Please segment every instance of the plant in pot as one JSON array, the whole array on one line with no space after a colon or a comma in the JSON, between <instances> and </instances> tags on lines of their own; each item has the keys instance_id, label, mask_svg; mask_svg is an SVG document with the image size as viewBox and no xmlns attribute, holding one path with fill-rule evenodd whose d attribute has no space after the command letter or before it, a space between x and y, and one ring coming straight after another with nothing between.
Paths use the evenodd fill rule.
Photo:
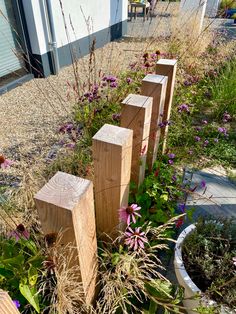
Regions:
<instances>
[{"instance_id":1,"label":"plant in pot","mask_svg":"<svg viewBox=\"0 0 236 314\"><path fill-rule=\"evenodd\" d=\"M175 251L175 270L177 278L181 286L185 288L184 306L186 306L188 313L236 313L236 221L232 219L201 217L196 224L193 224L184 229L177 240Z\"/></svg>"}]
</instances>

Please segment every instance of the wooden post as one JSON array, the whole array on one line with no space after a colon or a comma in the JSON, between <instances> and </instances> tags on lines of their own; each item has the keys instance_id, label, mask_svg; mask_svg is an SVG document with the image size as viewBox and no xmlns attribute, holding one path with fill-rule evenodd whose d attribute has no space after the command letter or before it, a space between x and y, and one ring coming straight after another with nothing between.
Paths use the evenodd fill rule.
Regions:
<instances>
[{"instance_id":1,"label":"wooden post","mask_svg":"<svg viewBox=\"0 0 236 314\"><path fill-rule=\"evenodd\" d=\"M168 78L167 86L166 95L163 114L162 121L164 122L169 120L170 116L172 102L174 90L175 79L177 67L177 60L173 59L159 59L161 60L157 61L156 68L156 74L161 75L167 76ZM164 152L166 147L166 140L168 129L168 125L167 125L161 129L161 136L163 140L163 147L162 151Z\"/></svg>"},{"instance_id":2,"label":"wooden post","mask_svg":"<svg viewBox=\"0 0 236 314\"><path fill-rule=\"evenodd\" d=\"M3 314L20 314L20 312L18 310L10 297L7 292L0 290L0 313Z\"/></svg>"},{"instance_id":3,"label":"wooden post","mask_svg":"<svg viewBox=\"0 0 236 314\"><path fill-rule=\"evenodd\" d=\"M121 120L121 127L129 128L133 130L133 149L132 153L131 174L131 181L135 183L138 186L143 182L145 175L146 159L148 147L150 128L152 110L152 106L153 98L140 95L130 94L125 99L122 103Z\"/></svg>"},{"instance_id":4,"label":"wooden post","mask_svg":"<svg viewBox=\"0 0 236 314\"><path fill-rule=\"evenodd\" d=\"M118 210L123 206L128 206L129 189L131 164L133 131L128 129L123 128L116 126L106 124L94 135L93 140L94 177L95 197L96 221L97 229L99 234L105 233L114 238L117 234L117 227L119 227L119 215Z\"/></svg>"},{"instance_id":5,"label":"wooden post","mask_svg":"<svg viewBox=\"0 0 236 314\"><path fill-rule=\"evenodd\" d=\"M150 172L152 170L154 162L155 162L157 155L158 146L160 138L160 127L157 127L162 120L161 114L163 113L167 86L168 76L148 74L142 81L141 92L142 95L149 96L153 97L153 101L151 121L150 130L149 142L147 156L147 163Z\"/></svg>"},{"instance_id":6,"label":"wooden post","mask_svg":"<svg viewBox=\"0 0 236 314\"><path fill-rule=\"evenodd\" d=\"M97 274L97 247L96 234L93 192L93 186L92 182L72 175L61 172L57 172L49 181L35 196L35 201L44 234L57 233L61 233L60 244L64 245L71 244L70 252L72 259L70 266L78 265L78 280L81 280L83 288L84 299L86 303L91 303L94 297Z\"/></svg>"}]
</instances>

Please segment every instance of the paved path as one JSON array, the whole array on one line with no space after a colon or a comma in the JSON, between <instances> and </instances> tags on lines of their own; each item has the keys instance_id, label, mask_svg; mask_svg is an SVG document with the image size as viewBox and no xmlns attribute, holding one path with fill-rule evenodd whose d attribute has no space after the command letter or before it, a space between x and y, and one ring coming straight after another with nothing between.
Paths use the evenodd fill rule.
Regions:
<instances>
[{"instance_id":1,"label":"paved path","mask_svg":"<svg viewBox=\"0 0 236 314\"><path fill-rule=\"evenodd\" d=\"M196 190L197 194L189 195L187 202L187 206L194 206L195 210L194 218L200 215L208 215L219 216L232 217L236 218L236 185L234 184L226 177L223 169L213 168L215 169L207 169L194 173L192 180L192 186L195 186L197 183L205 181L207 187Z\"/></svg>"},{"instance_id":2,"label":"paved path","mask_svg":"<svg viewBox=\"0 0 236 314\"><path fill-rule=\"evenodd\" d=\"M158 2L155 11L153 15L149 20L143 21L143 15L141 14L134 20L128 22L128 27L127 36L133 38L141 38L145 39L152 38L156 38L159 36L167 37L174 33L182 30L183 26L178 18L179 6L179 2ZM233 19L209 18L204 19L204 25L203 29L210 27L209 28L217 29L225 33L226 39L236 39L236 25L233 24Z\"/></svg>"}]
</instances>

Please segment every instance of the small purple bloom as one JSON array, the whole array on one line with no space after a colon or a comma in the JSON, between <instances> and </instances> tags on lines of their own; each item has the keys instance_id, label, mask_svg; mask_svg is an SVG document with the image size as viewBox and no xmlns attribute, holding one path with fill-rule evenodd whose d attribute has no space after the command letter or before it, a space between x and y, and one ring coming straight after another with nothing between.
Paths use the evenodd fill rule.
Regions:
<instances>
[{"instance_id":1,"label":"small purple bloom","mask_svg":"<svg viewBox=\"0 0 236 314\"><path fill-rule=\"evenodd\" d=\"M116 88L118 85L118 83L114 81L110 83L110 87L112 88Z\"/></svg>"},{"instance_id":2,"label":"small purple bloom","mask_svg":"<svg viewBox=\"0 0 236 314\"><path fill-rule=\"evenodd\" d=\"M13 302L17 309L20 308L20 304L19 300L13 300Z\"/></svg>"},{"instance_id":3,"label":"small purple bloom","mask_svg":"<svg viewBox=\"0 0 236 314\"><path fill-rule=\"evenodd\" d=\"M174 153L170 153L169 155L168 153L168 156L170 159L174 159L175 158L175 154Z\"/></svg>"},{"instance_id":4,"label":"small purple bloom","mask_svg":"<svg viewBox=\"0 0 236 314\"><path fill-rule=\"evenodd\" d=\"M171 166L173 163L174 163L172 159L169 159L168 162Z\"/></svg>"},{"instance_id":5,"label":"small purple bloom","mask_svg":"<svg viewBox=\"0 0 236 314\"><path fill-rule=\"evenodd\" d=\"M194 138L196 142L200 142L201 140L202 139L198 136L195 136Z\"/></svg>"},{"instance_id":6,"label":"small purple bloom","mask_svg":"<svg viewBox=\"0 0 236 314\"><path fill-rule=\"evenodd\" d=\"M109 75L105 77L107 79L103 79L106 81L111 83L112 82L116 82L117 78L115 76Z\"/></svg>"},{"instance_id":7,"label":"small purple bloom","mask_svg":"<svg viewBox=\"0 0 236 314\"><path fill-rule=\"evenodd\" d=\"M172 177L172 181L174 181L174 183L177 179L177 178L174 174Z\"/></svg>"},{"instance_id":8,"label":"small purple bloom","mask_svg":"<svg viewBox=\"0 0 236 314\"><path fill-rule=\"evenodd\" d=\"M209 143L209 141L207 140L204 141L204 146L207 146Z\"/></svg>"},{"instance_id":9,"label":"small purple bloom","mask_svg":"<svg viewBox=\"0 0 236 314\"><path fill-rule=\"evenodd\" d=\"M201 131L203 129L199 126L198 126L196 127L195 128L196 131Z\"/></svg>"},{"instance_id":10,"label":"small purple bloom","mask_svg":"<svg viewBox=\"0 0 236 314\"><path fill-rule=\"evenodd\" d=\"M76 148L75 147L75 143L69 143L65 145L67 146L65 147L72 149Z\"/></svg>"},{"instance_id":11,"label":"small purple bloom","mask_svg":"<svg viewBox=\"0 0 236 314\"><path fill-rule=\"evenodd\" d=\"M132 83L132 80L129 76L126 80L126 81L128 84Z\"/></svg>"},{"instance_id":12,"label":"small purple bloom","mask_svg":"<svg viewBox=\"0 0 236 314\"><path fill-rule=\"evenodd\" d=\"M225 113L224 111L223 118L223 122L226 123L230 121L231 120L231 116L232 115L228 114L227 110Z\"/></svg>"},{"instance_id":13,"label":"small purple bloom","mask_svg":"<svg viewBox=\"0 0 236 314\"><path fill-rule=\"evenodd\" d=\"M189 155L192 155L193 153L192 149L191 151L190 149L188 152Z\"/></svg>"},{"instance_id":14,"label":"small purple bloom","mask_svg":"<svg viewBox=\"0 0 236 314\"><path fill-rule=\"evenodd\" d=\"M227 133L227 129L223 127L219 127L218 130L218 132L224 134L225 136L229 135Z\"/></svg>"},{"instance_id":15,"label":"small purple bloom","mask_svg":"<svg viewBox=\"0 0 236 314\"><path fill-rule=\"evenodd\" d=\"M214 142L217 143L219 142L218 138L214 138Z\"/></svg>"},{"instance_id":16,"label":"small purple bloom","mask_svg":"<svg viewBox=\"0 0 236 314\"><path fill-rule=\"evenodd\" d=\"M121 114L113 114L112 117L113 120L118 122L119 121L120 121Z\"/></svg>"},{"instance_id":17,"label":"small purple bloom","mask_svg":"<svg viewBox=\"0 0 236 314\"><path fill-rule=\"evenodd\" d=\"M178 106L178 108L177 106L178 110L179 113L184 112L189 113L190 112L189 107L187 104L182 104Z\"/></svg>"},{"instance_id":18,"label":"small purple bloom","mask_svg":"<svg viewBox=\"0 0 236 314\"><path fill-rule=\"evenodd\" d=\"M184 86L191 86L192 84L193 83L187 80L184 81Z\"/></svg>"},{"instance_id":19,"label":"small purple bloom","mask_svg":"<svg viewBox=\"0 0 236 314\"><path fill-rule=\"evenodd\" d=\"M207 120L202 120L202 124L206 124L204 125L208 124L208 121Z\"/></svg>"},{"instance_id":20,"label":"small purple bloom","mask_svg":"<svg viewBox=\"0 0 236 314\"><path fill-rule=\"evenodd\" d=\"M178 209L183 213L185 213L185 204L178 204Z\"/></svg>"},{"instance_id":21,"label":"small purple bloom","mask_svg":"<svg viewBox=\"0 0 236 314\"><path fill-rule=\"evenodd\" d=\"M204 180L203 179L200 183L200 187L203 188L207 187L206 186L206 181Z\"/></svg>"}]
</instances>

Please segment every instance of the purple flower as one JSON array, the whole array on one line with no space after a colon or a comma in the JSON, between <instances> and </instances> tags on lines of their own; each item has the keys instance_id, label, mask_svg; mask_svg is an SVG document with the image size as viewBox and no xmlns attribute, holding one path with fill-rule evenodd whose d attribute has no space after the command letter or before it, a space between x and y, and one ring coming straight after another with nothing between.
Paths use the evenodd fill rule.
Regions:
<instances>
[{"instance_id":1,"label":"purple flower","mask_svg":"<svg viewBox=\"0 0 236 314\"><path fill-rule=\"evenodd\" d=\"M189 150L188 153L190 155L194 154L193 153L193 150Z\"/></svg>"},{"instance_id":2,"label":"purple flower","mask_svg":"<svg viewBox=\"0 0 236 314\"><path fill-rule=\"evenodd\" d=\"M126 81L128 84L132 83L132 80L129 76L126 80Z\"/></svg>"},{"instance_id":3,"label":"purple flower","mask_svg":"<svg viewBox=\"0 0 236 314\"><path fill-rule=\"evenodd\" d=\"M184 86L191 86L192 84L193 83L187 80L184 81Z\"/></svg>"},{"instance_id":4,"label":"purple flower","mask_svg":"<svg viewBox=\"0 0 236 314\"><path fill-rule=\"evenodd\" d=\"M65 145L67 146L65 147L72 149L74 149L76 144L74 143L69 143Z\"/></svg>"},{"instance_id":5,"label":"purple flower","mask_svg":"<svg viewBox=\"0 0 236 314\"><path fill-rule=\"evenodd\" d=\"M110 82L116 82L117 78L115 76L109 75L108 76L104 76L102 80L105 81L112 83Z\"/></svg>"},{"instance_id":6,"label":"purple flower","mask_svg":"<svg viewBox=\"0 0 236 314\"><path fill-rule=\"evenodd\" d=\"M121 114L113 114L112 117L113 120L116 121L120 121Z\"/></svg>"},{"instance_id":7,"label":"purple flower","mask_svg":"<svg viewBox=\"0 0 236 314\"><path fill-rule=\"evenodd\" d=\"M139 227L134 230L133 230L129 227L128 227L125 233L125 238L126 236L125 242L124 240L125 245L129 246L129 249L133 249L135 251L139 249L139 248L144 249L144 247L145 243L149 243L148 242L147 238L144 232L141 232L141 228Z\"/></svg>"},{"instance_id":8,"label":"purple flower","mask_svg":"<svg viewBox=\"0 0 236 314\"><path fill-rule=\"evenodd\" d=\"M202 120L202 124L206 124L204 125L208 124L208 121L207 120Z\"/></svg>"},{"instance_id":9,"label":"purple flower","mask_svg":"<svg viewBox=\"0 0 236 314\"><path fill-rule=\"evenodd\" d=\"M217 143L219 142L218 138L214 138L214 142Z\"/></svg>"},{"instance_id":10,"label":"purple flower","mask_svg":"<svg viewBox=\"0 0 236 314\"><path fill-rule=\"evenodd\" d=\"M206 181L204 180L203 179L200 183L200 187L203 188L207 187L206 186Z\"/></svg>"},{"instance_id":11,"label":"purple flower","mask_svg":"<svg viewBox=\"0 0 236 314\"><path fill-rule=\"evenodd\" d=\"M177 178L174 174L172 177L172 181L176 181L177 179Z\"/></svg>"},{"instance_id":12,"label":"purple flower","mask_svg":"<svg viewBox=\"0 0 236 314\"><path fill-rule=\"evenodd\" d=\"M186 104L182 104L177 107L179 113L183 112L190 113L189 106Z\"/></svg>"},{"instance_id":13,"label":"purple flower","mask_svg":"<svg viewBox=\"0 0 236 314\"><path fill-rule=\"evenodd\" d=\"M13 300L13 302L17 309L20 308L20 304L19 300Z\"/></svg>"},{"instance_id":14,"label":"purple flower","mask_svg":"<svg viewBox=\"0 0 236 314\"><path fill-rule=\"evenodd\" d=\"M127 225L130 225L131 222L136 223L136 219L135 216L141 217L142 216L138 213L136 212L138 211L142 208L137 206L139 205L135 204L133 204L127 207L124 206L119 209L119 217L120 221L127 223Z\"/></svg>"},{"instance_id":15,"label":"purple flower","mask_svg":"<svg viewBox=\"0 0 236 314\"><path fill-rule=\"evenodd\" d=\"M203 129L199 126L198 126L196 127L195 128L196 131L201 131Z\"/></svg>"},{"instance_id":16,"label":"purple flower","mask_svg":"<svg viewBox=\"0 0 236 314\"><path fill-rule=\"evenodd\" d=\"M183 213L185 213L185 204L178 204L178 209Z\"/></svg>"},{"instance_id":17,"label":"purple flower","mask_svg":"<svg viewBox=\"0 0 236 314\"><path fill-rule=\"evenodd\" d=\"M208 140L205 140L203 145L206 146L210 143L209 142Z\"/></svg>"},{"instance_id":18,"label":"purple flower","mask_svg":"<svg viewBox=\"0 0 236 314\"><path fill-rule=\"evenodd\" d=\"M2 169L6 169L8 168L13 164L15 163L11 160L7 159L6 159L2 156L0 156L0 166Z\"/></svg>"},{"instance_id":19,"label":"purple flower","mask_svg":"<svg viewBox=\"0 0 236 314\"><path fill-rule=\"evenodd\" d=\"M169 159L168 162L171 166L174 162L172 159Z\"/></svg>"},{"instance_id":20,"label":"purple flower","mask_svg":"<svg viewBox=\"0 0 236 314\"><path fill-rule=\"evenodd\" d=\"M227 133L227 129L223 127L219 127L218 130L218 132L224 134L225 136L229 135Z\"/></svg>"},{"instance_id":21,"label":"purple flower","mask_svg":"<svg viewBox=\"0 0 236 314\"><path fill-rule=\"evenodd\" d=\"M230 121L231 120L231 116L232 115L228 114L228 112L224 112L223 117L223 122L226 123Z\"/></svg>"},{"instance_id":22,"label":"purple flower","mask_svg":"<svg viewBox=\"0 0 236 314\"><path fill-rule=\"evenodd\" d=\"M168 156L170 159L174 159L175 158L175 154L174 153L170 153L169 155L168 153Z\"/></svg>"},{"instance_id":23,"label":"purple flower","mask_svg":"<svg viewBox=\"0 0 236 314\"><path fill-rule=\"evenodd\" d=\"M110 87L112 88L116 88L118 85L118 83L114 81L110 83Z\"/></svg>"},{"instance_id":24,"label":"purple flower","mask_svg":"<svg viewBox=\"0 0 236 314\"><path fill-rule=\"evenodd\" d=\"M171 122L167 120L165 121L163 121L157 125L161 128L166 127L166 126L171 124Z\"/></svg>"},{"instance_id":25,"label":"purple flower","mask_svg":"<svg viewBox=\"0 0 236 314\"><path fill-rule=\"evenodd\" d=\"M25 228L23 225L24 224L19 224L16 228L16 229L9 233L8 236L10 238L15 238L16 241L18 241L21 239L19 238L24 238L28 240L30 238L30 234L29 233Z\"/></svg>"},{"instance_id":26,"label":"purple flower","mask_svg":"<svg viewBox=\"0 0 236 314\"><path fill-rule=\"evenodd\" d=\"M198 136L195 136L194 138L196 142L200 142L201 140L202 139Z\"/></svg>"}]
</instances>

